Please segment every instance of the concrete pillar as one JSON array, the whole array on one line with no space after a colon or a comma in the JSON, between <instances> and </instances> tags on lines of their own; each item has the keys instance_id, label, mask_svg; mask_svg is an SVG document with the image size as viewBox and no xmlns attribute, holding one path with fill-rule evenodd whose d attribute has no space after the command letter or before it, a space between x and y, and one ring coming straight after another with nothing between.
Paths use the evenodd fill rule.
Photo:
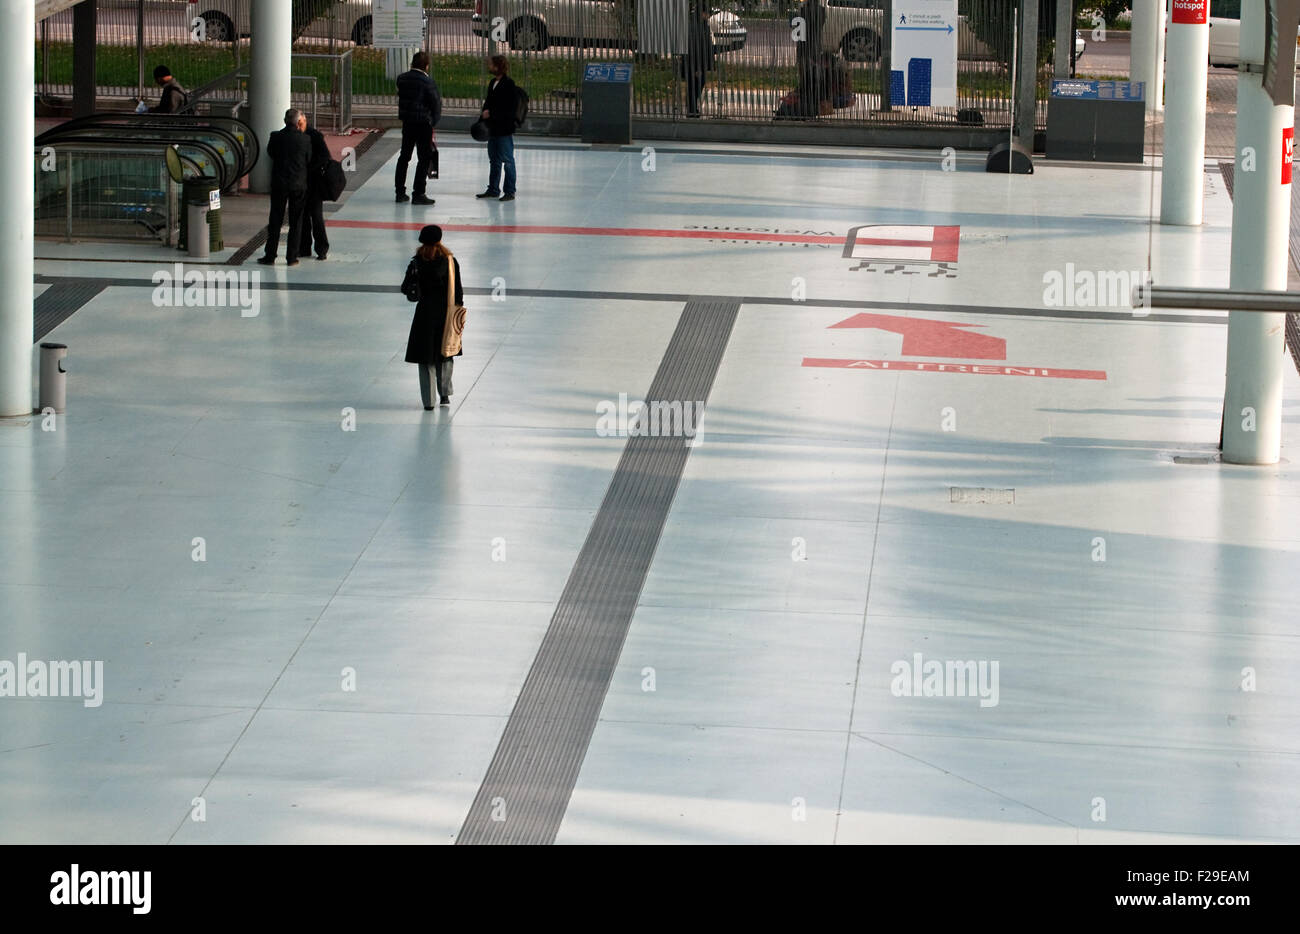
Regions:
<instances>
[{"instance_id":1,"label":"concrete pillar","mask_svg":"<svg viewBox=\"0 0 1300 934\"><path fill-rule=\"evenodd\" d=\"M96 111L96 0L82 0L73 9L73 94L72 111L74 117L86 116Z\"/></svg>"},{"instance_id":2,"label":"concrete pillar","mask_svg":"<svg viewBox=\"0 0 1300 934\"><path fill-rule=\"evenodd\" d=\"M1032 153L1036 110L1038 30L1039 26L1039 0L1020 0L1019 29L1019 59L1018 86L1016 90L1016 112L1014 132L1018 142Z\"/></svg>"},{"instance_id":3,"label":"concrete pillar","mask_svg":"<svg viewBox=\"0 0 1300 934\"><path fill-rule=\"evenodd\" d=\"M1162 88L1164 72L1165 20L1164 0L1133 0L1130 54L1130 80L1143 82L1146 90L1145 99L1147 114L1156 113L1163 109Z\"/></svg>"},{"instance_id":4,"label":"concrete pillar","mask_svg":"<svg viewBox=\"0 0 1300 934\"><path fill-rule=\"evenodd\" d=\"M1178 0L1168 26L1167 53L1168 86L1166 90L1161 188L1161 223L1168 225L1198 226L1202 223L1204 186L1205 120L1208 82L1207 74L1209 41L1208 0Z\"/></svg>"},{"instance_id":5,"label":"concrete pillar","mask_svg":"<svg viewBox=\"0 0 1300 934\"><path fill-rule=\"evenodd\" d=\"M292 44L292 4L279 0L252 0L251 20L250 119L261 144L265 148L269 134L283 127L284 114L290 105L291 50ZM250 175L250 190L265 193L270 192L271 160L264 155L258 161Z\"/></svg>"},{"instance_id":6,"label":"concrete pillar","mask_svg":"<svg viewBox=\"0 0 1300 934\"><path fill-rule=\"evenodd\" d=\"M1074 37L1073 0L1056 0L1056 25L1054 59L1054 77L1058 79L1069 79Z\"/></svg>"},{"instance_id":7,"label":"concrete pillar","mask_svg":"<svg viewBox=\"0 0 1300 934\"><path fill-rule=\"evenodd\" d=\"M1264 59L1264 3L1243 3L1240 33L1240 60L1234 179L1230 287L1235 290L1287 290L1291 186L1283 181L1287 165L1284 143L1294 125L1293 107L1275 105L1263 87L1261 74L1246 71L1246 62L1262 67ZM1229 318L1223 437L1223 461L1238 464L1272 464L1279 461L1282 417L1283 371L1288 362L1285 353L1284 314L1231 312Z\"/></svg>"},{"instance_id":8,"label":"concrete pillar","mask_svg":"<svg viewBox=\"0 0 1300 934\"><path fill-rule=\"evenodd\" d=\"M883 29L881 37L881 53L880 57L882 88L881 105L880 110L884 112L892 111L891 95L892 45L893 23L893 5L892 0L883 0Z\"/></svg>"},{"instance_id":9,"label":"concrete pillar","mask_svg":"<svg viewBox=\"0 0 1300 934\"><path fill-rule=\"evenodd\" d=\"M0 293L0 418L32 414L33 276L34 147L35 35L34 4L29 0L0 0L0 40L7 44L0 59L0 120L5 132L0 135L0 218L0 282L5 283Z\"/></svg>"}]
</instances>

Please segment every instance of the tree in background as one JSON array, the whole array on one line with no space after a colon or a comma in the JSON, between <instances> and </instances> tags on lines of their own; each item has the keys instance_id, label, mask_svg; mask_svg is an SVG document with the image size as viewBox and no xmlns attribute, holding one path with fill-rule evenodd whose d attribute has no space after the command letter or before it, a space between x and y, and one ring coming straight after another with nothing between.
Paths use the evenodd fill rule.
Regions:
<instances>
[{"instance_id":1,"label":"tree in background","mask_svg":"<svg viewBox=\"0 0 1300 934\"><path fill-rule=\"evenodd\" d=\"M1119 19L1122 14L1130 9L1130 0L1085 0L1087 1L1078 5L1078 14L1085 17L1091 27L1091 13L1096 12L1102 17L1108 27L1114 25Z\"/></svg>"},{"instance_id":2,"label":"tree in background","mask_svg":"<svg viewBox=\"0 0 1300 934\"><path fill-rule=\"evenodd\" d=\"M1013 43L1011 39L1015 12L1019 9L1020 0L959 0L959 13L967 18L970 27L978 39L992 50L995 56L1005 67L1010 68ZM1038 59L1040 66L1053 60L1055 41L1057 0L1039 0ZM1091 0L1094 6L1097 0Z\"/></svg>"}]
</instances>

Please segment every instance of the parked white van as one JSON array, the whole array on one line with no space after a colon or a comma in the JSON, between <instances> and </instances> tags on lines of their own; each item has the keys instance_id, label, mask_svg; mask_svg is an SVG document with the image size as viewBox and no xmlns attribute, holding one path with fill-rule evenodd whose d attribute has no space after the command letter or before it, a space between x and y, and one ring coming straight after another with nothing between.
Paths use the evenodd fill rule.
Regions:
<instances>
[{"instance_id":1,"label":"parked white van","mask_svg":"<svg viewBox=\"0 0 1300 934\"><path fill-rule=\"evenodd\" d=\"M492 21L499 17L505 22L505 41L515 51L540 51L549 47L596 43L623 38L635 29L634 6L625 0L477 0L472 18L472 29L475 35L487 38ZM714 11L708 20L716 53L742 49L748 33L736 15L725 11Z\"/></svg>"},{"instance_id":2,"label":"parked white van","mask_svg":"<svg viewBox=\"0 0 1300 934\"><path fill-rule=\"evenodd\" d=\"M189 23L200 17L204 22L205 40L215 42L229 42L233 40L237 22L241 37L248 36L250 17L250 0L189 0ZM337 10L337 38L360 45L372 45L373 39L372 0L338 0L331 6ZM322 15L314 18L306 25L301 37L313 39L329 39L332 27L330 15ZM299 3L303 0L277 0L284 3Z\"/></svg>"},{"instance_id":3,"label":"parked white van","mask_svg":"<svg viewBox=\"0 0 1300 934\"><path fill-rule=\"evenodd\" d=\"M1209 21L1210 33L1209 64L1213 66L1236 66L1239 62L1240 19L1242 0L1211 0ZM1297 45L1300 50L1300 34L1297 35Z\"/></svg>"}]
</instances>

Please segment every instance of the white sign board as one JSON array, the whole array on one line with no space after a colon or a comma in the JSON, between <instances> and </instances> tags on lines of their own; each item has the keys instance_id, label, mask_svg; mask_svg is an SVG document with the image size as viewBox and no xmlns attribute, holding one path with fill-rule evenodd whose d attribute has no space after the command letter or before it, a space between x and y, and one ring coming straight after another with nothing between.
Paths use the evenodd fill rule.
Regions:
<instances>
[{"instance_id":1,"label":"white sign board","mask_svg":"<svg viewBox=\"0 0 1300 934\"><path fill-rule=\"evenodd\" d=\"M956 107L958 13L956 0L893 0L893 16L891 54L891 98L893 103L919 106Z\"/></svg>"},{"instance_id":2,"label":"white sign board","mask_svg":"<svg viewBox=\"0 0 1300 934\"><path fill-rule=\"evenodd\" d=\"M423 19L422 0L372 0L373 46L379 48L420 48L423 44Z\"/></svg>"}]
</instances>

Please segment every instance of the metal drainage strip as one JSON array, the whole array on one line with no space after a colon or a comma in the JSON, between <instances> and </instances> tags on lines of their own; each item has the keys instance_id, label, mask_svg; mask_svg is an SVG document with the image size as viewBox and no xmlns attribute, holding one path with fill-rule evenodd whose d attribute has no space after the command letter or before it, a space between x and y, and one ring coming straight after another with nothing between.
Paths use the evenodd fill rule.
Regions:
<instances>
[{"instance_id":1,"label":"metal drainage strip","mask_svg":"<svg viewBox=\"0 0 1300 934\"><path fill-rule=\"evenodd\" d=\"M101 280L83 280L71 282L63 282L52 284L33 301L34 324L33 343L39 342L53 330L105 289L106 283Z\"/></svg>"},{"instance_id":2,"label":"metal drainage strip","mask_svg":"<svg viewBox=\"0 0 1300 934\"><path fill-rule=\"evenodd\" d=\"M686 437L630 437L572 571L483 781L456 840L457 844L553 844L574 788L666 518L689 454ZM649 390L647 401L706 401L740 307L737 301L688 301Z\"/></svg>"}]
</instances>

